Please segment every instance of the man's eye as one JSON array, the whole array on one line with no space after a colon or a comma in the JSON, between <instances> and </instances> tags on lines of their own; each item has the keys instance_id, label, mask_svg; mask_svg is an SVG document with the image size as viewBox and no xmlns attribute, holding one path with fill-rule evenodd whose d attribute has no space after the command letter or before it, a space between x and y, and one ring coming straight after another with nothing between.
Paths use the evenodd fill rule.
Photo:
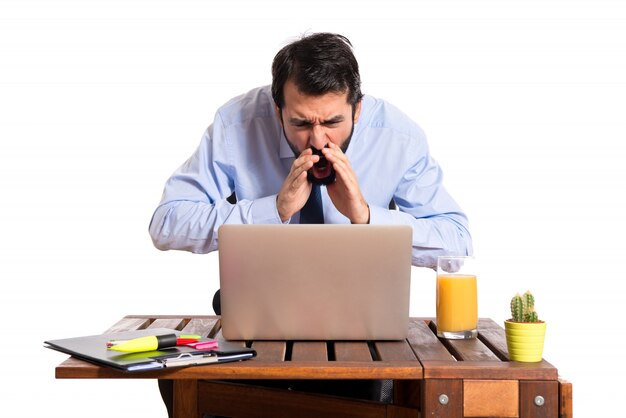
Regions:
<instances>
[{"instance_id":1,"label":"man's eye","mask_svg":"<svg viewBox=\"0 0 626 418\"><path fill-rule=\"evenodd\" d=\"M296 129L310 129L316 124L314 124L310 122L293 122L291 125ZM338 127L341 123L343 121L326 121L328 122L324 122L318 123L321 125L320 126L332 128Z\"/></svg>"}]
</instances>

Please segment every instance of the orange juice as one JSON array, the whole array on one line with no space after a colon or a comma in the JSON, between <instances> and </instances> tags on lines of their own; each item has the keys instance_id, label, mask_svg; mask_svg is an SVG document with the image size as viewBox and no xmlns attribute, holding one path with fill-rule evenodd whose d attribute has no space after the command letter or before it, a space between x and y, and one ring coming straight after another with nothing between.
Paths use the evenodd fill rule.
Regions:
<instances>
[{"instance_id":1,"label":"orange juice","mask_svg":"<svg viewBox=\"0 0 626 418\"><path fill-rule=\"evenodd\" d=\"M477 329L477 321L478 317L477 308L477 284L476 275L464 274L450 274L444 273L437 276L436 322L438 332L455 332L473 330Z\"/></svg>"}]
</instances>

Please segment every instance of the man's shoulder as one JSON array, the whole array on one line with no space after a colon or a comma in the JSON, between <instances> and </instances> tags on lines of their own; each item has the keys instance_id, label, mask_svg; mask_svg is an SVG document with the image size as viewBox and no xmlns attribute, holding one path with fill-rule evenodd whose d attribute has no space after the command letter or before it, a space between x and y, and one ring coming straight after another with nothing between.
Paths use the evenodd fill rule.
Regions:
<instances>
[{"instance_id":1,"label":"man's shoulder","mask_svg":"<svg viewBox=\"0 0 626 418\"><path fill-rule=\"evenodd\" d=\"M360 121L363 126L368 128L377 129L388 130L414 137L423 137L424 133L420 126L404 112L393 104L385 100L369 95L364 95L362 105L362 111Z\"/></svg>"},{"instance_id":2,"label":"man's shoulder","mask_svg":"<svg viewBox=\"0 0 626 418\"><path fill-rule=\"evenodd\" d=\"M241 124L253 119L262 118L267 118L273 121L273 101L270 86L261 86L253 89L245 93L233 98L219 108L218 112L223 124L228 125Z\"/></svg>"}]
</instances>

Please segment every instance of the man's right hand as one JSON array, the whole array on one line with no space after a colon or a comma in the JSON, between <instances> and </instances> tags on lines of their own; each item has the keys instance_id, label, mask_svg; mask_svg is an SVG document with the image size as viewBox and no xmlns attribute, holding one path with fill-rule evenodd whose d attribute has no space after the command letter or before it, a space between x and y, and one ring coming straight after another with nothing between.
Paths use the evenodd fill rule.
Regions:
<instances>
[{"instance_id":1,"label":"man's right hand","mask_svg":"<svg viewBox=\"0 0 626 418\"><path fill-rule=\"evenodd\" d=\"M312 168L315 163L318 162L320 157L312 154L312 150L307 147L292 164L290 171L281 188L277 197L277 209L282 222L286 222L289 219L304 206L309 197L312 188L311 184L307 181L307 171Z\"/></svg>"}]
</instances>

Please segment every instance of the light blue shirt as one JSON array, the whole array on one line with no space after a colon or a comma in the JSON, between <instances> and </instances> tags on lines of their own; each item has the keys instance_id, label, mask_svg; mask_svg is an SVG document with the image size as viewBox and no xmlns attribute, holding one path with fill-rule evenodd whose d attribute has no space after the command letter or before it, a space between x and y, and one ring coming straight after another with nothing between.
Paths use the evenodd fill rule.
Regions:
<instances>
[{"instance_id":1,"label":"light blue shirt","mask_svg":"<svg viewBox=\"0 0 626 418\"><path fill-rule=\"evenodd\" d=\"M196 151L167 181L161 201L152 218L149 230L155 246L163 250L174 249L206 254L218 248L218 227L223 224L281 224L276 205L276 198L295 158L285 139L280 123L274 111L270 88L266 85L231 100L219 109L211 126L206 130ZM418 125L395 107L382 100L367 95L363 97L361 113L346 154L356 174L362 194L370 206L370 224L407 224L413 227L413 242L412 263L417 266L435 267L438 255L466 255L471 253L471 240L466 216L442 185L442 170L430 156L425 135ZM351 222L335 208L323 186L322 195L325 223L338 224ZM235 191L237 203L232 205L226 200ZM399 210L389 210L389 204L393 198ZM298 223L300 214L296 214L287 222Z\"/></svg>"}]
</instances>

